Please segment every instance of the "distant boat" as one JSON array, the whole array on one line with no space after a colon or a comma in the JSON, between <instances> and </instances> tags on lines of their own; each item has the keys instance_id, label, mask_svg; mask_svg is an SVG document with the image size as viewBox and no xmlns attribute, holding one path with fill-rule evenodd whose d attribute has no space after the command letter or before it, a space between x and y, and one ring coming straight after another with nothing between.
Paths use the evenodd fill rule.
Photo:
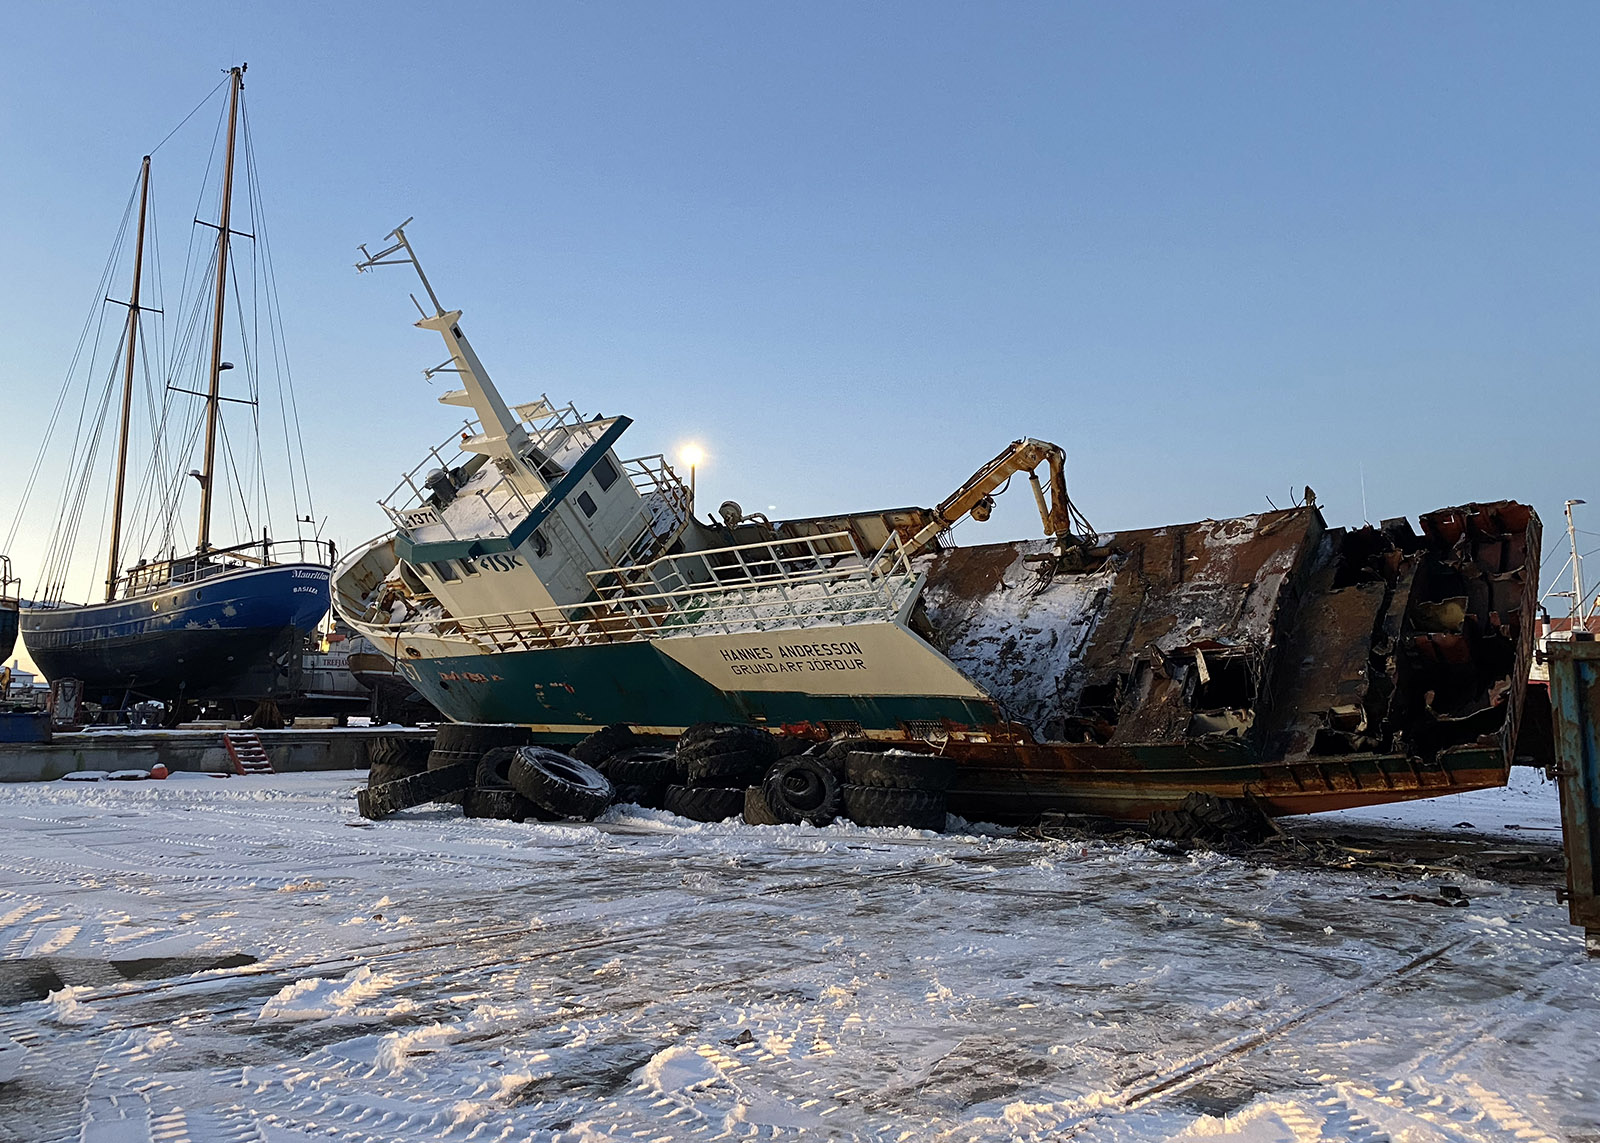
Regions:
<instances>
[{"instance_id":1,"label":"distant boat","mask_svg":"<svg viewBox=\"0 0 1600 1143\"><path fill-rule=\"evenodd\" d=\"M18 581L12 574L10 559L0 554L0 666L2 666L14 647L18 631L19 605L17 594ZM0 698L5 698L1 692Z\"/></svg>"},{"instance_id":2,"label":"distant boat","mask_svg":"<svg viewBox=\"0 0 1600 1143\"><path fill-rule=\"evenodd\" d=\"M260 420L260 371L283 359L279 337L257 349L246 338L257 324L235 314L234 333L225 331L226 302L270 273L270 258L258 249L250 256L250 282L229 259L234 237L263 241L262 234L237 230L232 211L244 65L229 71L225 150L217 223L195 222L216 232L214 242L192 243L185 277L197 298L185 304L176 338L153 346L141 336L142 317L163 310L142 304L151 159L141 163L131 294L116 366L97 392L92 369L84 407L98 400L103 425L118 374L122 389L102 602L77 604L62 599L100 436L99 426L89 424L73 441L74 461L37 599L21 607L21 628L27 650L47 679L82 679L85 697L118 707L139 699L160 699L180 710L188 700L223 699L246 702L292 693L298 685L305 639L327 612L332 545L313 539L274 540L265 522L270 510L261 456L241 460L238 423L231 443L221 414L224 401L247 406L252 436ZM129 456L137 367L142 362L150 412L152 461L139 486L129 489ZM194 551L180 555L172 538L188 477L199 482L198 531ZM247 538L221 546L213 538L214 492L231 481L234 526ZM246 395L223 395L222 374L235 367L223 358L225 338L236 342L246 381ZM129 491L142 498L144 536L128 535ZM133 540L155 547L156 556L123 565ZM246 178L252 205L255 201L255 165L247 153ZM276 290L268 279L264 292L270 329ZM150 377L150 358L170 364L155 384ZM297 525L315 518L301 515L299 482L294 493ZM184 472L203 438L201 467ZM186 385L178 370L193 365L196 379ZM294 415L285 400L284 429ZM291 482L296 459L290 448Z\"/></svg>"}]
</instances>

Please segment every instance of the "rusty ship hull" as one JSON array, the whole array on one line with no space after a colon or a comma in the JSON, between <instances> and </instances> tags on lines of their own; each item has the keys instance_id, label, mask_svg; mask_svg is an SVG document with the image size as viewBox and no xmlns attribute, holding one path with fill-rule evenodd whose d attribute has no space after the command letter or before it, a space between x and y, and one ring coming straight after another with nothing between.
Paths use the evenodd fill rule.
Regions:
<instances>
[{"instance_id":1,"label":"rusty ship hull","mask_svg":"<svg viewBox=\"0 0 1600 1143\"><path fill-rule=\"evenodd\" d=\"M1020 823L1054 811L1139 821L1197 791L1253 799L1270 815L1300 814L1386 803L1504 785L1515 759L1532 656L1540 532L1537 515L1525 505L1504 501L1446 509L1421 516L1419 532L1403 519L1354 530L1327 528L1315 507L1121 534L1108 539L1105 567L1088 575L1059 575L1036 542L994 545L943 552L931 568L925 595L932 636L949 656L992 695L1006 717L974 733L953 729L941 750L962 760L950 802L975 818ZM1052 606L1053 594L1090 591L1080 606Z\"/></svg>"}]
</instances>

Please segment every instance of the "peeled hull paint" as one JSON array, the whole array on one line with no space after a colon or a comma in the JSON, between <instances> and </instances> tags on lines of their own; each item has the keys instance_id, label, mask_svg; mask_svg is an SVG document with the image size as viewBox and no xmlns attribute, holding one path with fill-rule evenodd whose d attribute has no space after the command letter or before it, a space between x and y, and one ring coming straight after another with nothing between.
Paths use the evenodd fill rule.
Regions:
<instances>
[{"instance_id":1,"label":"peeled hull paint","mask_svg":"<svg viewBox=\"0 0 1600 1143\"><path fill-rule=\"evenodd\" d=\"M1027 541L947 550L928 557L923 607L912 623L992 700L998 715L995 725L922 733L961 761L951 807L973 818L1023 822L1053 811L1138 820L1197 791L1254 799L1271 815L1317 812L1504 785L1513 762L1532 656L1540 525L1534 510L1511 500L1442 509L1420 517L1420 533L1404 518L1358 529L1329 529L1315 506L1117 534L1065 569L1043 542Z\"/></svg>"}]
</instances>

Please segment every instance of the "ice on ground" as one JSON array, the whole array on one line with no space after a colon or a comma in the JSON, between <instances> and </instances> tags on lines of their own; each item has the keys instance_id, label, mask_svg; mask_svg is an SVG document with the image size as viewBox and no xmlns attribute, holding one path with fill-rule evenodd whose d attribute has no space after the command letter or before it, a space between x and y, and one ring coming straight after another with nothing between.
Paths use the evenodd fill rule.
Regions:
<instances>
[{"instance_id":1,"label":"ice on ground","mask_svg":"<svg viewBox=\"0 0 1600 1143\"><path fill-rule=\"evenodd\" d=\"M674 1046L658 1053L650 1059L641 1072L641 1080L656 1092L664 1095L689 1092L712 1085L722 1079L722 1073L713 1062L695 1050L682 1046Z\"/></svg>"},{"instance_id":2,"label":"ice on ground","mask_svg":"<svg viewBox=\"0 0 1600 1143\"><path fill-rule=\"evenodd\" d=\"M353 772L218 781L0 785L0 1068L10 1042L26 1053L5 1085L0 1138L295 1141L802 1139L889 1141L1149 1141L1503 1143L1594 1138L1600 1131L1600 1080L1585 1067L1600 1036L1600 984L1549 884L1454 875L1471 904L1448 910L1404 898L1436 896L1440 872L1426 867L1302 868L1109 840L1034 841L1000 829L945 835L851 827L701 825L652 811L612 809L598 825L469 821L455 807L421 807L351 831ZM1508 791L1346 815L1324 830L1408 829L1542 861L1555 852L1553 788L1520 771Z\"/></svg>"},{"instance_id":3,"label":"ice on ground","mask_svg":"<svg viewBox=\"0 0 1600 1143\"><path fill-rule=\"evenodd\" d=\"M258 1022L285 1022L350 1018L374 1019L392 1016L410 1008L402 1002L379 1006L371 1003L395 985L397 978L373 973L370 967L364 966L335 981L313 976L287 985L266 1002L256 1017Z\"/></svg>"},{"instance_id":4,"label":"ice on ground","mask_svg":"<svg viewBox=\"0 0 1600 1143\"><path fill-rule=\"evenodd\" d=\"M90 1006L82 1002L79 998L94 993L91 987L79 985L68 985L60 989L50 991L44 1003L49 1012L48 1019L55 1024L67 1026L90 1024L98 1021L101 1017Z\"/></svg>"},{"instance_id":5,"label":"ice on ground","mask_svg":"<svg viewBox=\"0 0 1600 1143\"><path fill-rule=\"evenodd\" d=\"M426 1027L391 1033L385 1037L375 1056L375 1065L379 1069L393 1073L405 1071L414 1057L432 1054L446 1048L457 1033L445 1025L431 1025Z\"/></svg>"},{"instance_id":6,"label":"ice on ground","mask_svg":"<svg viewBox=\"0 0 1600 1143\"><path fill-rule=\"evenodd\" d=\"M26 1061L28 1051L26 1047L13 1041L4 1035L0 1035L0 1083L5 1083L14 1079L21 1071Z\"/></svg>"}]
</instances>

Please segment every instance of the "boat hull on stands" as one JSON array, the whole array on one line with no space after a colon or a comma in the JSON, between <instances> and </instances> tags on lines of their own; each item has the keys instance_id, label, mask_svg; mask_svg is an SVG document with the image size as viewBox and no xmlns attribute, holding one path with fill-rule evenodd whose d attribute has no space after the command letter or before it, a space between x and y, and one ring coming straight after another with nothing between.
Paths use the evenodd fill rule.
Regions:
<instances>
[{"instance_id":1,"label":"boat hull on stands","mask_svg":"<svg viewBox=\"0 0 1600 1143\"><path fill-rule=\"evenodd\" d=\"M329 571L313 563L230 570L126 600L85 606L23 607L20 627L29 654L47 679L80 678L86 699L115 707L132 698L165 700L229 698L242 700L271 698L292 692L298 683L302 642L328 612Z\"/></svg>"}]
</instances>

